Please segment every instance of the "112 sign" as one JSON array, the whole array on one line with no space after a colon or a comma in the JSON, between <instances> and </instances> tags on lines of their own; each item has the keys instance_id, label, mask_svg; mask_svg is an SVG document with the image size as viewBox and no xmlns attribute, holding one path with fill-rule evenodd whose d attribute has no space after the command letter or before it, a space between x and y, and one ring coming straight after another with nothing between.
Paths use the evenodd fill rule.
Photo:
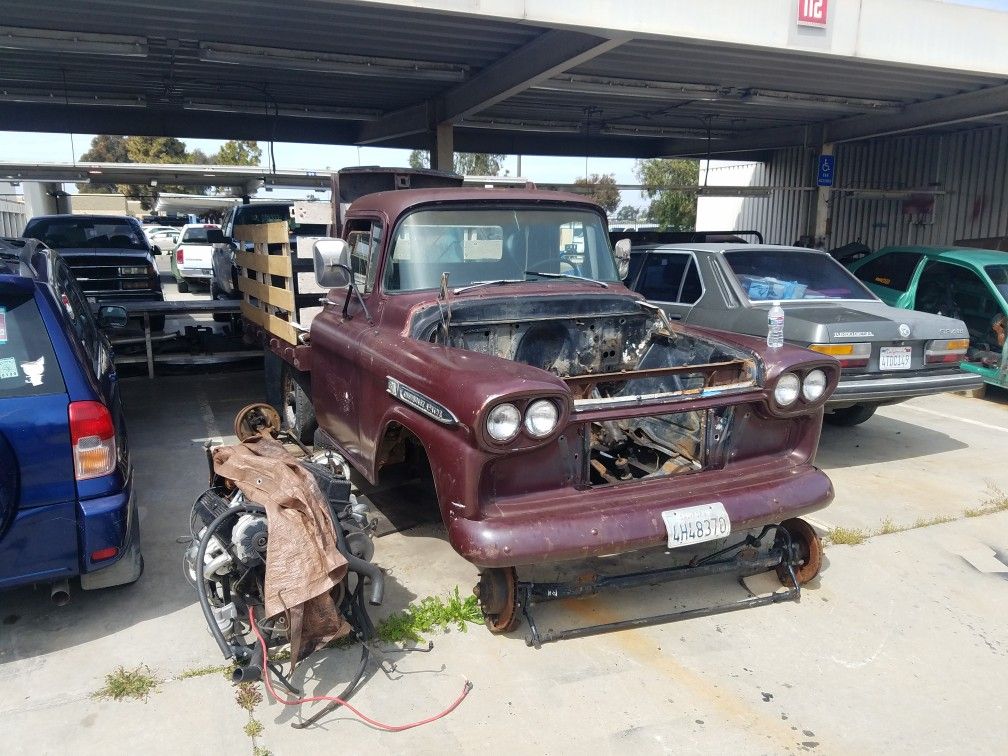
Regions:
<instances>
[{"instance_id":1,"label":"112 sign","mask_svg":"<svg viewBox=\"0 0 1008 756\"><path fill-rule=\"evenodd\" d=\"M827 0L798 0L798 10L797 23L800 25L824 27L827 22Z\"/></svg>"}]
</instances>

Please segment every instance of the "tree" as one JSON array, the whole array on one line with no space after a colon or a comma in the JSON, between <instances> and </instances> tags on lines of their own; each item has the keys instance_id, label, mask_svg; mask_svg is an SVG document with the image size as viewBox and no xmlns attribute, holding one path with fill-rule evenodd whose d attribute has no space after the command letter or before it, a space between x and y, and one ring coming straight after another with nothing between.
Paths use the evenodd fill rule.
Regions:
<instances>
[{"instance_id":1,"label":"tree","mask_svg":"<svg viewBox=\"0 0 1008 756\"><path fill-rule=\"evenodd\" d=\"M262 151L256 141L240 140L231 140L224 143L218 151L213 162L220 165L232 165L241 166L258 165L262 155Z\"/></svg>"},{"instance_id":2,"label":"tree","mask_svg":"<svg viewBox=\"0 0 1008 756\"><path fill-rule=\"evenodd\" d=\"M640 214L640 209L632 205L625 205L620 208L615 217L617 221L632 223L636 222Z\"/></svg>"},{"instance_id":3,"label":"tree","mask_svg":"<svg viewBox=\"0 0 1008 756\"><path fill-rule=\"evenodd\" d=\"M454 153L453 168L454 172L463 175L496 176L500 174L501 164L505 157L505 154L471 153ZM409 157L409 165L416 169L425 169L430 167L430 155L428 151L422 150L413 150Z\"/></svg>"},{"instance_id":4,"label":"tree","mask_svg":"<svg viewBox=\"0 0 1008 756\"><path fill-rule=\"evenodd\" d=\"M585 194L593 201L600 205L610 214L614 213L622 200L613 175L609 174L601 175L593 174L587 178L579 178L574 182L575 186L585 189Z\"/></svg>"},{"instance_id":5,"label":"tree","mask_svg":"<svg viewBox=\"0 0 1008 756\"><path fill-rule=\"evenodd\" d=\"M650 221L657 223L662 230L686 231L694 229L696 220L696 194L692 192L676 191L675 187L689 187L698 185L699 173L699 161L680 159L649 159L637 161L635 165L635 174L644 188L642 196L650 200L647 216Z\"/></svg>"},{"instance_id":6,"label":"tree","mask_svg":"<svg viewBox=\"0 0 1008 756\"><path fill-rule=\"evenodd\" d=\"M123 136L109 135L98 135L92 139L90 148L80 156L83 162L129 162L125 140ZM79 192L112 193L119 191L115 184L97 184L84 182L76 184Z\"/></svg>"}]
</instances>

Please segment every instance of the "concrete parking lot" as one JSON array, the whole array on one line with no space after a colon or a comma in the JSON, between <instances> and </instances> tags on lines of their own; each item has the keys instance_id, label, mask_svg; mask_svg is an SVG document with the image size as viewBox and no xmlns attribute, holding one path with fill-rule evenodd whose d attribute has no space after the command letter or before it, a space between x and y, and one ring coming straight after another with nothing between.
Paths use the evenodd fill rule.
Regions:
<instances>
[{"instance_id":1,"label":"concrete parking lot","mask_svg":"<svg viewBox=\"0 0 1008 756\"><path fill-rule=\"evenodd\" d=\"M398 734L381 733L339 710L308 731L290 729L294 711L266 701L255 710L266 729L256 742L276 754L338 750L351 753L508 751L514 753L626 752L751 753L1003 753L1008 737L1008 626L1008 512L965 518L963 512L1008 489L1008 466L1004 465L1008 404L1001 392L980 400L944 395L883 409L865 425L852 429L825 428L819 460L836 484L837 500L815 518L818 525L876 532L886 519L899 526L946 515L954 521L869 538L859 545L828 545L826 570L804 592L803 601L530 649L524 643L524 629L500 638L473 624L467 632L434 633L432 653L392 652L399 673L376 672L352 701L368 715L396 725L438 712L457 697L466 678L475 688L455 712L431 725ZM6 753L251 753L246 713L235 704L233 686L219 673L180 679L185 670L222 663L180 565L189 508L206 481L205 438L230 442L235 411L262 396L261 371L230 372L125 380L123 384L141 504L146 573L133 587L74 595L68 607L53 607L44 588L20 590L0 595L0 712ZM428 524L377 539L376 559L390 574L382 617L418 598L472 588L476 571L449 548L440 524ZM737 599L746 594L732 577L720 577L542 607L541 626L557 628ZM91 696L115 668L147 665L161 682L145 701L99 701ZM357 659L357 650L331 650L301 672L308 693L338 692Z\"/></svg>"}]
</instances>

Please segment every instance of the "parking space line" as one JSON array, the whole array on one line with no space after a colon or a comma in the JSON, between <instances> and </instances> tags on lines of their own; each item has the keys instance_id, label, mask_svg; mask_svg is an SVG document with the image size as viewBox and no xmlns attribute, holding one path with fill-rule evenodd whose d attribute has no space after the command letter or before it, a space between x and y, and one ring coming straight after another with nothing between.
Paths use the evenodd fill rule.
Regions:
<instances>
[{"instance_id":1,"label":"parking space line","mask_svg":"<svg viewBox=\"0 0 1008 756\"><path fill-rule=\"evenodd\" d=\"M1005 433L1008 433L1008 428L989 424L974 420L960 417L945 413L910 405L894 405L895 407L910 410L976 426Z\"/></svg>"}]
</instances>

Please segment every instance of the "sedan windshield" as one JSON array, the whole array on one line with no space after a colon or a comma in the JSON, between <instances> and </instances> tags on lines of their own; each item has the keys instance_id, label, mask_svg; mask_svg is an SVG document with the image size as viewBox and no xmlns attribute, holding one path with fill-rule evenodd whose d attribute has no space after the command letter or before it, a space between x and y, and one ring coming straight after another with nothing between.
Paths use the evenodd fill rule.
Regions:
<instances>
[{"instance_id":1,"label":"sedan windshield","mask_svg":"<svg viewBox=\"0 0 1008 756\"><path fill-rule=\"evenodd\" d=\"M1008 265L989 265L984 268L1003 297L1008 298Z\"/></svg>"},{"instance_id":2,"label":"sedan windshield","mask_svg":"<svg viewBox=\"0 0 1008 756\"><path fill-rule=\"evenodd\" d=\"M607 235L600 216L590 211L563 208L537 209L497 207L489 209L461 208L417 211L398 224L385 266L384 283L386 291L410 291L438 288L443 273L449 273L449 286L456 288L483 282L538 280L548 276L551 281L577 281L578 277L603 282L617 282L618 275Z\"/></svg>"},{"instance_id":3,"label":"sedan windshield","mask_svg":"<svg viewBox=\"0 0 1008 756\"><path fill-rule=\"evenodd\" d=\"M725 252L724 256L736 279L750 301L781 301L839 299L875 299L874 295L843 267L827 255L808 252L774 249L756 249Z\"/></svg>"}]
</instances>

